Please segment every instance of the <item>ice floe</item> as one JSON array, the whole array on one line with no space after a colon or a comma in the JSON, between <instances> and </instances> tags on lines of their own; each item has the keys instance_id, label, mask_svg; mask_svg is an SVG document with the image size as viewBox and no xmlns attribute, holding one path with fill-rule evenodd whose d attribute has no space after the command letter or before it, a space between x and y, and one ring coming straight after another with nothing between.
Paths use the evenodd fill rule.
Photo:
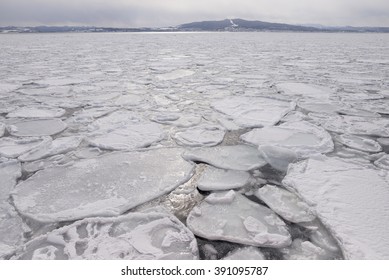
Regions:
<instances>
[{"instance_id":1,"label":"ice floe","mask_svg":"<svg viewBox=\"0 0 389 280\"><path fill-rule=\"evenodd\" d=\"M15 206L21 214L30 218L44 223L62 221L69 221L92 216L116 216L136 206L160 196L172 190L189 179L192 175L194 165L181 158L182 149L159 149L142 152L122 153L112 153L93 159L80 160L69 166L55 166L39 171L16 187L13 196Z\"/></svg>"},{"instance_id":2,"label":"ice floe","mask_svg":"<svg viewBox=\"0 0 389 280\"><path fill-rule=\"evenodd\" d=\"M338 113L338 111L343 107L339 104L334 103L316 102L301 101L297 103L298 107L307 112L321 113L326 114L333 115Z\"/></svg>"},{"instance_id":3,"label":"ice floe","mask_svg":"<svg viewBox=\"0 0 389 280\"><path fill-rule=\"evenodd\" d=\"M83 136L71 136L67 137L56 138L55 140L47 142L46 144L40 145L38 147L34 148L20 156L18 159L23 162L39 160L40 159L51 156L68 152L75 149L80 145L83 140Z\"/></svg>"},{"instance_id":4,"label":"ice floe","mask_svg":"<svg viewBox=\"0 0 389 280\"><path fill-rule=\"evenodd\" d=\"M231 190L232 191L213 193L210 195L190 212L187 220L187 224L194 234L212 240L221 240L248 245L279 248L288 246L291 242L291 238L286 226L282 220L273 212L270 209L251 201L242 195Z\"/></svg>"},{"instance_id":5,"label":"ice floe","mask_svg":"<svg viewBox=\"0 0 389 280\"><path fill-rule=\"evenodd\" d=\"M389 138L378 138L377 141L382 147L384 150L385 151L389 151Z\"/></svg>"},{"instance_id":6,"label":"ice floe","mask_svg":"<svg viewBox=\"0 0 389 280\"><path fill-rule=\"evenodd\" d=\"M16 160L10 160L2 158L0 158L0 176L1 180L0 189L0 204L8 199L13 188L15 187L17 179L21 176L21 167L20 163Z\"/></svg>"},{"instance_id":7,"label":"ice floe","mask_svg":"<svg viewBox=\"0 0 389 280\"><path fill-rule=\"evenodd\" d=\"M201 121L202 117L199 115L195 115L176 113L158 113L160 114L155 114L150 117L150 120L158 123L172 125L180 128L183 127L192 127L199 124Z\"/></svg>"},{"instance_id":8,"label":"ice floe","mask_svg":"<svg viewBox=\"0 0 389 280\"><path fill-rule=\"evenodd\" d=\"M62 120L53 118L55 119L49 119L27 120L13 123L13 124L8 126L7 129L12 136L49 136L57 134L65 130L67 126Z\"/></svg>"},{"instance_id":9,"label":"ice floe","mask_svg":"<svg viewBox=\"0 0 389 280\"><path fill-rule=\"evenodd\" d=\"M22 245L23 239L24 227L25 227L21 218L13 208L7 203L0 201L0 260L8 258L12 256L18 247Z\"/></svg>"},{"instance_id":10,"label":"ice floe","mask_svg":"<svg viewBox=\"0 0 389 280\"><path fill-rule=\"evenodd\" d=\"M281 251L283 253L283 257L288 260L322 260L331 259L335 257L328 252L312 243L308 241L304 241L300 239L294 239L291 246L286 248L282 248Z\"/></svg>"},{"instance_id":11,"label":"ice floe","mask_svg":"<svg viewBox=\"0 0 389 280\"><path fill-rule=\"evenodd\" d=\"M275 212L286 220L295 223L308 222L313 221L316 217L310 210L309 206L303 201L294 194L289 191L277 186L270 185L266 185L257 190L258 191L254 194L260 199L267 205Z\"/></svg>"},{"instance_id":12,"label":"ice floe","mask_svg":"<svg viewBox=\"0 0 389 280\"><path fill-rule=\"evenodd\" d=\"M292 98L311 99L326 100L330 98L331 94L334 94L332 89L321 86L295 82L287 82L285 83L279 83L275 85L278 92L284 95L294 97Z\"/></svg>"},{"instance_id":13,"label":"ice floe","mask_svg":"<svg viewBox=\"0 0 389 280\"><path fill-rule=\"evenodd\" d=\"M380 168L384 169L389 170L389 155L387 154L384 155L374 162L375 165Z\"/></svg>"},{"instance_id":14,"label":"ice floe","mask_svg":"<svg viewBox=\"0 0 389 280\"><path fill-rule=\"evenodd\" d=\"M60 108L56 108L44 106L38 106L32 107L27 106L29 107L22 107L15 110L7 114L8 119L9 118L58 118L63 116L66 112L64 109Z\"/></svg>"},{"instance_id":15,"label":"ice floe","mask_svg":"<svg viewBox=\"0 0 389 280\"><path fill-rule=\"evenodd\" d=\"M216 101L214 101L211 105L215 110L228 116L238 125L245 128L262 127L276 124L290 111L294 109L294 104L286 101L262 97L240 97L234 96Z\"/></svg>"},{"instance_id":16,"label":"ice floe","mask_svg":"<svg viewBox=\"0 0 389 280\"><path fill-rule=\"evenodd\" d=\"M197 162L203 162L222 169L228 169L245 171L249 171L255 169L261 168L262 166L266 165L266 161L262 158L261 154L258 150L253 147L245 145L238 145L234 146L221 146L205 148L198 148L191 150L186 151L183 155L185 159Z\"/></svg>"},{"instance_id":17,"label":"ice floe","mask_svg":"<svg viewBox=\"0 0 389 280\"><path fill-rule=\"evenodd\" d=\"M39 147L45 146L53 141L50 136L46 136L44 137L22 137L18 138L4 137L0 139L0 156L11 158L16 158L33 149Z\"/></svg>"},{"instance_id":18,"label":"ice floe","mask_svg":"<svg viewBox=\"0 0 389 280\"><path fill-rule=\"evenodd\" d=\"M298 122L284 123L278 126L273 126L255 129L241 136L242 140L248 143L259 146L277 146L289 149L295 152L298 157L308 157L314 154L331 152L334 148L334 146L330 134L320 127L317 126L305 121Z\"/></svg>"},{"instance_id":19,"label":"ice floe","mask_svg":"<svg viewBox=\"0 0 389 280\"><path fill-rule=\"evenodd\" d=\"M104 149L115 150L129 150L139 148L147 147L164 139L166 135L161 125L149 121L143 120L137 117L132 113L128 111L116 111L109 115L101 118L97 120L90 125L90 133L87 138L87 140L90 145Z\"/></svg>"},{"instance_id":20,"label":"ice floe","mask_svg":"<svg viewBox=\"0 0 389 280\"><path fill-rule=\"evenodd\" d=\"M273 167L273 168L282 172L286 172L288 167L290 163L297 161L298 157L296 153L292 150L285 148L277 146L261 146L260 145L259 150L261 152L262 156L269 165Z\"/></svg>"},{"instance_id":21,"label":"ice floe","mask_svg":"<svg viewBox=\"0 0 389 280\"><path fill-rule=\"evenodd\" d=\"M353 135L352 135L342 134L344 135L339 135L336 139L341 143L344 145L354 149L366 152L375 153L379 153L382 149L382 148L379 143L371 139L366 138Z\"/></svg>"},{"instance_id":22,"label":"ice floe","mask_svg":"<svg viewBox=\"0 0 389 280\"><path fill-rule=\"evenodd\" d=\"M157 77L158 79L164 81L168 81L183 78L193 75L195 72L190 70L184 69L178 69L171 72L166 73L158 75Z\"/></svg>"},{"instance_id":23,"label":"ice floe","mask_svg":"<svg viewBox=\"0 0 389 280\"><path fill-rule=\"evenodd\" d=\"M350 259L387 259L389 255L389 230L387 226L389 219L389 207L387 202L389 198L389 177L388 173L367 162L363 163L357 161L340 159L335 157L331 158L323 156L322 158L313 158L294 164L289 167L287 176L283 179L283 184L297 193L309 204L311 208L339 243L345 258Z\"/></svg>"},{"instance_id":24,"label":"ice floe","mask_svg":"<svg viewBox=\"0 0 389 280\"><path fill-rule=\"evenodd\" d=\"M322 126L327 130L338 133L342 133L360 135L367 135L383 137L389 137L389 120L384 118L369 118L353 116L348 116L344 115L346 116L330 117L326 120L324 120Z\"/></svg>"},{"instance_id":25,"label":"ice floe","mask_svg":"<svg viewBox=\"0 0 389 280\"><path fill-rule=\"evenodd\" d=\"M226 190L239 188L244 187L251 184L253 180L250 173L244 171L232 170L228 170L220 169L208 166L202 174L198 182L198 189L205 191L209 191Z\"/></svg>"},{"instance_id":26,"label":"ice floe","mask_svg":"<svg viewBox=\"0 0 389 280\"><path fill-rule=\"evenodd\" d=\"M194 127L179 131L174 134L173 137L178 144L184 146L194 147L209 146L216 146L222 142L225 134L225 130L219 126L211 125L202 125L200 126Z\"/></svg>"},{"instance_id":27,"label":"ice floe","mask_svg":"<svg viewBox=\"0 0 389 280\"><path fill-rule=\"evenodd\" d=\"M250 246L247 247L239 248L227 254L223 259L224 260L264 260L266 259L262 252L261 252L259 248L258 248Z\"/></svg>"},{"instance_id":28,"label":"ice floe","mask_svg":"<svg viewBox=\"0 0 389 280\"><path fill-rule=\"evenodd\" d=\"M22 250L17 253L16 259L24 259L47 260L53 259L104 260L116 260L120 259L129 260L156 259L189 260L198 259L198 255L197 242L193 235L178 219L171 215L163 213L150 212L146 213L130 213L126 215L115 218L90 218L78 221L68 226L57 229L45 235L39 237L27 243Z\"/></svg>"}]
</instances>

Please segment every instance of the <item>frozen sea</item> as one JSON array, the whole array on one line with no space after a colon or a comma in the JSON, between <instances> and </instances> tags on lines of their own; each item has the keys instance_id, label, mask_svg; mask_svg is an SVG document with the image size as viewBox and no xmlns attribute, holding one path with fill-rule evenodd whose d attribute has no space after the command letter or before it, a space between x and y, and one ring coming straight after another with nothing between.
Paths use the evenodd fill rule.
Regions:
<instances>
[{"instance_id":1,"label":"frozen sea","mask_svg":"<svg viewBox=\"0 0 389 280\"><path fill-rule=\"evenodd\" d=\"M305 33L193 33L1 34L0 42L0 259L389 259L389 36L384 34Z\"/></svg>"}]
</instances>

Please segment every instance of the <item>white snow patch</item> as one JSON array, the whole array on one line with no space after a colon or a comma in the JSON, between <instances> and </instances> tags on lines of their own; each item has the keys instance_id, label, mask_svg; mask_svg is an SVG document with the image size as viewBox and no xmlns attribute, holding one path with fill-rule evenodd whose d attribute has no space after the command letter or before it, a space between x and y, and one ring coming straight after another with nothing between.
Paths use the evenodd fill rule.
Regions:
<instances>
[{"instance_id":1,"label":"white snow patch","mask_svg":"<svg viewBox=\"0 0 389 280\"><path fill-rule=\"evenodd\" d=\"M319 159L310 159L291 165L285 178L283 184L297 193L310 205L327 228L338 241L346 259L389 259L389 254L389 206L387 202L389 198L389 173L376 168L371 164L337 158L323 157Z\"/></svg>"}]
</instances>

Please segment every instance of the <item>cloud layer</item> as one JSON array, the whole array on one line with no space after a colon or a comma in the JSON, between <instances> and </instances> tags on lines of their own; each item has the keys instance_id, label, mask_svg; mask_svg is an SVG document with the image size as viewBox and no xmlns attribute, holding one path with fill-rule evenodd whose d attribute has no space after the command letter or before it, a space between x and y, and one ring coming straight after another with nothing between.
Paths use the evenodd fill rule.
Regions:
<instances>
[{"instance_id":1,"label":"cloud layer","mask_svg":"<svg viewBox=\"0 0 389 280\"><path fill-rule=\"evenodd\" d=\"M23 26L28 25L84 25L130 27L140 27L144 26L153 27L171 26L192 21L217 19L234 18L254 19L266 21L289 23L293 24L312 23L328 25L381 26L389 26L389 0L293 0L209 0L112 0L108 1L98 0L0 0L0 26L11 25Z\"/></svg>"}]
</instances>

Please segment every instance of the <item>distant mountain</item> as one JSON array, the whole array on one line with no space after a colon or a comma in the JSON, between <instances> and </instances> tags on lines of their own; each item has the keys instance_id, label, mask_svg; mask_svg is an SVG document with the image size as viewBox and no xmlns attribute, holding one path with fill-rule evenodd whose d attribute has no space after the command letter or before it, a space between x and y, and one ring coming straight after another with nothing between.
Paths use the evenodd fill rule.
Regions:
<instances>
[{"instance_id":1,"label":"distant mountain","mask_svg":"<svg viewBox=\"0 0 389 280\"><path fill-rule=\"evenodd\" d=\"M259 21L251 21L240 19L224 19L226 20L214 21L205 21L188 23L177 26L177 29L181 31L284 31L307 32L385 32L389 32L389 27L353 27L349 26L343 27L331 27L320 25L294 25L279 23L274 23Z\"/></svg>"},{"instance_id":2,"label":"distant mountain","mask_svg":"<svg viewBox=\"0 0 389 280\"><path fill-rule=\"evenodd\" d=\"M253 31L268 31L279 32L283 31L294 32L382 32L389 33L389 27L353 27L349 26L343 27L331 27L320 25L294 25L279 23L274 23L259 21L252 21L240 19L224 19L226 20L212 21L206 21L187 23L173 27L157 28L120 28L100 27L66 26L47 26L25 27L16 27L12 26L4 27L0 27L0 33L49 33L72 32L152 32L203 31L232 31L236 32Z\"/></svg>"},{"instance_id":3,"label":"distant mountain","mask_svg":"<svg viewBox=\"0 0 389 280\"><path fill-rule=\"evenodd\" d=\"M251 21L240 19L226 19L219 21L207 21L188 23L177 26L177 29L184 31L300 31L309 32L322 31L316 27L292 25L279 23L272 23L260 21Z\"/></svg>"}]
</instances>

